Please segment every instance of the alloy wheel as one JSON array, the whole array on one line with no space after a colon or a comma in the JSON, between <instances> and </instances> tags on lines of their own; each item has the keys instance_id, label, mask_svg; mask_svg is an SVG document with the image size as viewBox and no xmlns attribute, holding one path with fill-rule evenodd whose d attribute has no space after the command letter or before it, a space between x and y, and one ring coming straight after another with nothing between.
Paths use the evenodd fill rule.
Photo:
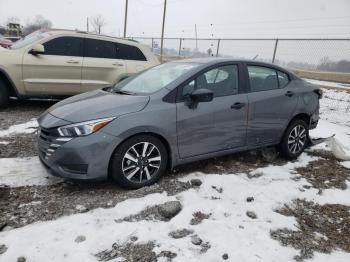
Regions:
<instances>
[{"instance_id":1,"label":"alloy wheel","mask_svg":"<svg viewBox=\"0 0 350 262\"><path fill-rule=\"evenodd\" d=\"M130 181L135 183L141 183L149 180L157 173L160 168L162 159L159 149L153 144L149 142L140 142L130 147L126 152L123 158L122 163L122 171L124 176Z\"/></svg>"},{"instance_id":2,"label":"alloy wheel","mask_svg":"<svg viewBox=\"0 0 350 262\"><path fill-rule=\"evenodd\" d=\"M307 140L307 132L304 126L300 125L296 125L291 131L288 137L288 147L289 151L293 154L297 154L301 152L303 149Z\"/></svg>"}]
</instances>

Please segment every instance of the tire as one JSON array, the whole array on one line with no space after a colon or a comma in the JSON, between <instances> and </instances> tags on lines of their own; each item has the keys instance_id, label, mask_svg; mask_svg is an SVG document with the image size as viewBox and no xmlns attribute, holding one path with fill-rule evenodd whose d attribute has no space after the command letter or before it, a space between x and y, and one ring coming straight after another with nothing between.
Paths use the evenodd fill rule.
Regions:
<instances>
[{"instance_id":1,"label":"tire","mask_svg":"<svg viewBox=\"0 0 350 262\"><path fill-rule=\"evenodd\" d=\"M4 82L0 80L0 108L4 108L8 106L9 102L9 91L8 87Z\"/></svg>"},{"instance_id":2,"label":"tire","mask_svg":"<svg viewBox=\"0 0 350 262\"><path fill-rule=\"evenodd\" d=\"M307 145L309 141L309 133L308 126L306 122L300 119L296 119L291 122L288 126L284 134L280 144L280 149L281 155L288 159L295 159L303 152Z\"/></svg>"},{"instance_id":3,"label":"tire","mask_svg":"<svg viewBox=\"0 0 350 262\"><path fill-rule=\"evenodd\" d=\"M153 184L159 180L166 170L168 159L168 154L165 145L157 137L150 135L140 135L131 138L122 143L116 150L113 155L111 161L110 175L121 187L129 189L136 189ZM146 145L146 152L143 151Z\"/></svg>"}]
</instances>

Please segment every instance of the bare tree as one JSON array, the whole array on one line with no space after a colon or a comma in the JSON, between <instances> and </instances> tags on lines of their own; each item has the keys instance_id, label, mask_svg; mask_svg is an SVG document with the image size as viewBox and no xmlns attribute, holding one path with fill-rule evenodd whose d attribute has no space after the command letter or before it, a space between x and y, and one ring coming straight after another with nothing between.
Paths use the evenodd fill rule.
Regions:
<instances>
[{"instance_id":1,"label":"bare tree","mask_svg":"<svg viewBox=\"0 0 350 262\"><path fill-rule=\"evenodd\" d=\"M101 34L103 26L105 26L107 24L105 19L101 16L103 15L97 15L91 19L91 24L93 28L93 31L96 33Z\"/></svg>"},{"instance_id":2,"label":"bare tree","mask_svg":"<svg viewBox=\"0 0 350 262\"><path fill-rule=\"evenodd\" d=\"M31 21L30 21L24 26L23 31L24 35L27 35L35 31L42 29L48 29L52 27L52 22L49 20L40 15L38 15Z\"/></svg>"}]
</instances>

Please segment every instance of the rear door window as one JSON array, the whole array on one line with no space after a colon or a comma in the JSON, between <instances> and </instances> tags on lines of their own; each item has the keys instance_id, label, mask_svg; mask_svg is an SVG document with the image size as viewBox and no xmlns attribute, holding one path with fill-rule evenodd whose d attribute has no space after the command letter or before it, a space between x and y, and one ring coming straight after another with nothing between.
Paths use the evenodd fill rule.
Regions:
<instances>
[{"instance_id":1,"label":"rear door window","mask_svg":"<svg viewBox=\"0 0 350 262\"><path fill-rule=\"evenodd\" d=\"M289 77L286 73L279 71L277 71L278 76L279 88L284 88L287 84L288 86L288 84L290 80L289 81Z\"/></svg>"},{"instance_id":2,"label":"rear door window","mask_svg":"<svg viewBox=\"0 0 350 262\"><path fill-rule=\"evenodd\" d=\"M76 56L78 57L83 55L83 39L78 37L59 37L54 39L53 39L43 44L45 48L45 55L67 56Z\"/></svg>"},{"instance_id":3,"label":"rear door window","mask_svg":"<svg viewBox=\"0 0 350 262\"><path fill-rule=\"evenodd\" d=\"M265 91L269 90L278 89L279 87L277 75L277 71L271 68L260 66L248 66L249 79L250 85L250 91L253 92Z\"/></svg>"},{"instance_id":4,"label":"rear door window","mask_svg":"<svg viewBox=\"0 0 350 262\"><path fill-rule=\"evenodd\" d=\"M92 39L86 39L85 50L85 57L100 58L111 59L115 59L116 57L116 47L114 42Z\"/></svg>"}]
</instances>

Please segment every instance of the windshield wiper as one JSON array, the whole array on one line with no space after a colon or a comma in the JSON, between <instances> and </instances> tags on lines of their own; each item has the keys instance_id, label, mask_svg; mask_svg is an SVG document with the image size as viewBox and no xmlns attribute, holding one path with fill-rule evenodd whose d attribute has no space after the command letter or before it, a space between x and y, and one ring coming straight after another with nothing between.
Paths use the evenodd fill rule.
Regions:
<instances>
[{"instance_id":1,"label":"windshield wiper","mask_svg":"<svg viewBox=\"0 0 350 262\"><path fill-rule=\"evenodd\" d=\"M133 92L122 90L117 90L113 92L115 93L127 95L135 95L135 93Z\"/></svg>"}]
</instances>

